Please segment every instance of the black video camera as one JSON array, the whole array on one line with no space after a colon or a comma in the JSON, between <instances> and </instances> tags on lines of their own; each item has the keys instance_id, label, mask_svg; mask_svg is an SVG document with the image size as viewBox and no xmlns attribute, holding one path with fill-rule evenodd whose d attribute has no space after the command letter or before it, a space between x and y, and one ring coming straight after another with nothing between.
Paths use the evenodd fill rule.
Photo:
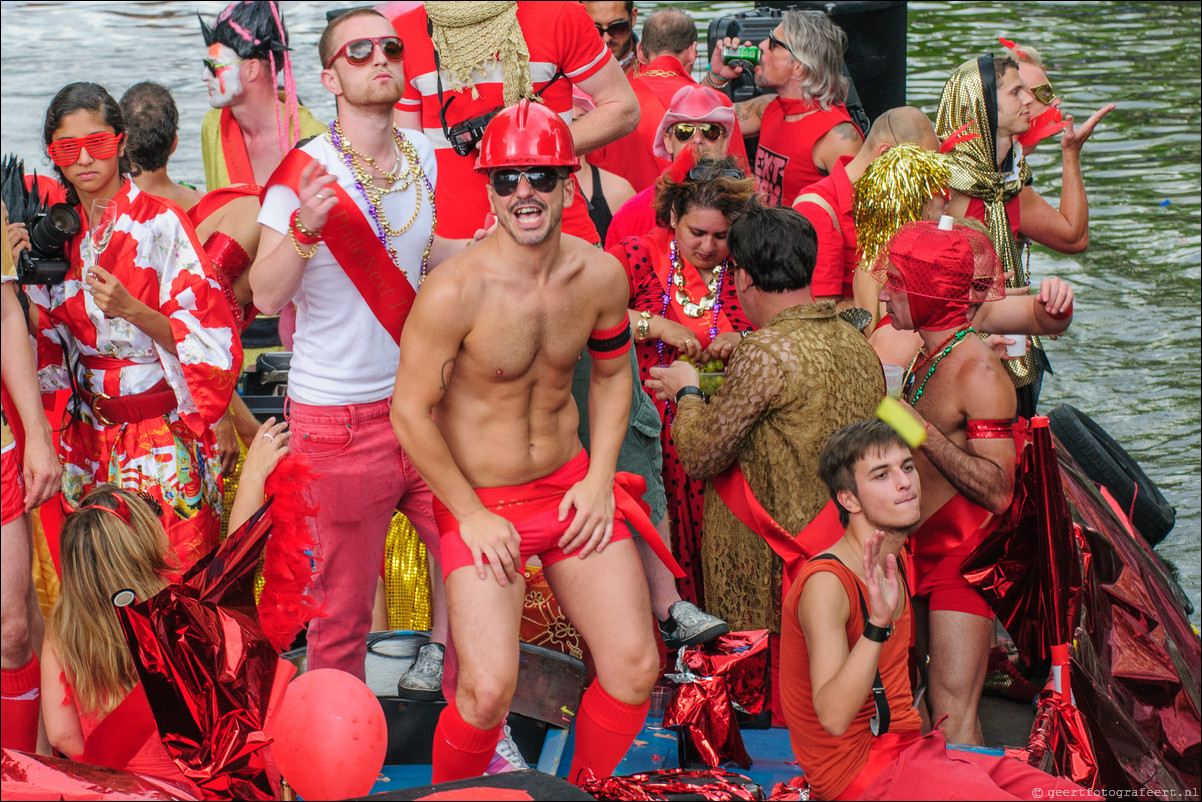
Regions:
<instances>
[{"instance_id":1,"label":"black video camera","mask_svg":"<svg viewBox=\"0 0 1202 802\"><path fill-rule=\"evenodd\" d=\"M27 222L30 238L30 248L20 253L17 266L18 281L26 285L50 285L62 283L69 268L69 262L64 251L64 246L71 237L78 233L81 227L81 221L76 211L67 203L58 203L51 206L48 211L35 214Z\"/></svg>"}]
</instances>

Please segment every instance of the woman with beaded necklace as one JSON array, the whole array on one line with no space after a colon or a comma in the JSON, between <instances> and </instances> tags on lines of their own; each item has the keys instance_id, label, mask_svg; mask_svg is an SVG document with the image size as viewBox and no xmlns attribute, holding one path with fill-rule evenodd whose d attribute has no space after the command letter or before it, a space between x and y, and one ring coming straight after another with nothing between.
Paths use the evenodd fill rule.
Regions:
<instances>
[{"instance_id":1,"label":"woman with beaded necklace","mask_svg":"<svg viewBox=\"0 0 1202 802\"><path fill-rule=\"evenodd\" d=\"M687 149L658 181L654 203L658 227L646 235L625 239L609 251L625 266L631 287L630 314L642 380L647 380L650 366L667 365L687 354L697 365L713 359L726 360L751 326L739 308L729 265L726 235L732 223L742 214L754 192L754 180L746 176L733 158L695 160L692 149ZM703 483L689 478L681 466L670 433L671 405L657 401L664 424L661 432L664 454L663 478L672 525L672 548L687 576L679 582L682 598L703 607L700 553Z\"/></svg>"}]
</instances>

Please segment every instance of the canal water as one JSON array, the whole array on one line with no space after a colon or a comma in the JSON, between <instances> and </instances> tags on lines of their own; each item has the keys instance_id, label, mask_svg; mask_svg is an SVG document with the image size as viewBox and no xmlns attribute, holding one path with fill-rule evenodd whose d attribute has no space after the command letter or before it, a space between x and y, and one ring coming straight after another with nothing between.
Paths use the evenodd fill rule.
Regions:
<instances>
[{"instance_id":1,"label":"canal water","mask_svg":"<svg viewBox=\"0 0 1202 802\"><path fill-rule=\"evenodd\" d=\"M1078 299L1072 332L1047 348L1056 373L1044 383L1042 407L1069 403L1097 419L1140 463L1177 510L1177 526L1156 551L1176 567L1199 621L1200 595L1200 371L1202 258L1200 224L1200 52L1202 9L1197 3L1067 2L914 2L909 5L908 99L933 116L948 72L964 60L997 47L998 35L1036 45L1049 63L1049 72L1066 110L1081 122L1107 101L1119 104L1085 146L1082 162L1091 208L1090 250L1071 258L1036 247L1030 260L1033 276L1057 275L1073 283ZM224 2L0 2L0 152L20 154L29 170L51 171L39 142L48 99L66 82L89 80L103 83L116 98L136 81L151 79L170 87L180 108L180 144L170 168L174 179L204 185L198 130L208 105L201 75L202 41L195 13L217 14ZM315 44L334 3L284 2L283 7L296 51L295 75L302 99L321 120L331 120L334 102L319 84ZM1040 192L1054 202L1060 190L1059 147L1046 142L1030 160ZM703 37L710 18L749 7L740 3L680 3L696 16ZM644 16L656 4L638 2Z\"/></svg>"}]
</instances>

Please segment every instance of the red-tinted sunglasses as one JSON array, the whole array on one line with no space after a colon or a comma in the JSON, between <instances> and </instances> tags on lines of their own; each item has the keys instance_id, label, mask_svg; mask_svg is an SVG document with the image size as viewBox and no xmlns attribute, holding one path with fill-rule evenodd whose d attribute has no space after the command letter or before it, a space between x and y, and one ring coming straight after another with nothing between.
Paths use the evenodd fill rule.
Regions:
<instances>
[{"instance_id":1,"label":"red-tinted sunglasses","mask_svg":"<svg viewBox=\"0 0 1202 802\"><path fill-rule=\"evenodd\" d=\"M326 69L340 56L345 55L348 62L354 66L360 66L368 62L372 57L375 48L378 44L387 61L398 62L403 59L404 51L403 43L397 36L383 36L385 37L365 38L352 40L343 45L326 64Z\"/></svg>"},{"instance_id":2,"label":"red-tinted sunglasses","mask_svg":"<svg viewBox=\"0 0 1202 802\"><path fill-rule=\"evenodd\" d=\"M47 148L48 153L55 165L63 167L75 164L78 160L82 149L86 148L91 157L98 160L103 160L111 158L117 154L118 148L124 134L118 135L108 132L96 132L85 137L65 138L54 141Z\"/></svg>"}]
</instances>

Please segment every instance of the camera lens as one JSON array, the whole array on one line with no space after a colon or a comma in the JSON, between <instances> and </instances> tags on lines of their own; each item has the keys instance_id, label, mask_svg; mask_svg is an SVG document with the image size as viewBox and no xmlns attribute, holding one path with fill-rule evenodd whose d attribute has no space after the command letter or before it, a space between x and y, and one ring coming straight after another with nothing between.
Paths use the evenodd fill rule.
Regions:
<instances>
[{"instance_id":1,"label":"camera lens","mask_svg":"<svg viewBox=\"0 0 1202 802\"><path fill-rule=\"evenodd\" d=\"M30 245L37 254L49 256L61 255L62 246L81 229L80 218L74 209L66 203L58 203L51 206L45 217L38 221L30 230Z\"/></svg>"}]
</instances>

